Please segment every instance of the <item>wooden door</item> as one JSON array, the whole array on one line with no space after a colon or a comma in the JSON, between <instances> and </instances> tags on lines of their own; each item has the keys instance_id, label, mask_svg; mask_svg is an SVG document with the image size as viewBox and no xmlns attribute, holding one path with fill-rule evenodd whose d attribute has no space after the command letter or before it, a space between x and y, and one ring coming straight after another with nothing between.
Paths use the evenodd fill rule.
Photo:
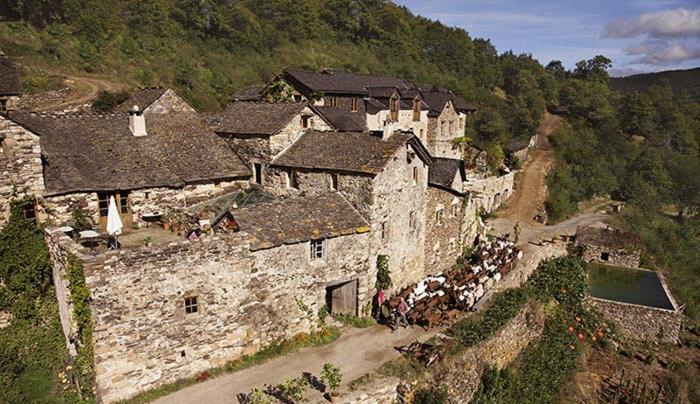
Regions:
<instances>
[{"instance_id":1,"label":"wooden door","mask_svg":"<svg viewBox=\"0 0 700 404\"><path fill-rule=\"evenodd\" d=\"M330 288L331 296L331 306L330 310L332 314L342 314L357 315L357 280L353 280L339 285L336 285Z\"/></svg>"},{"instance_id":2,"label":"wooden door","mask_svg":"<svg viewBox=\"0 0 700 404\"><path fill-rule=\"evenodd\" d=\"M109 204L111 196L114 196L118 211L119 210L123 226L122 233L128 232L131 228L133 220L130 204L129 191L120 191L122 192L110 193L98 193L99 220L99 224L102 229L106 229L107 223Z\"/></svg>"}]
</instances>

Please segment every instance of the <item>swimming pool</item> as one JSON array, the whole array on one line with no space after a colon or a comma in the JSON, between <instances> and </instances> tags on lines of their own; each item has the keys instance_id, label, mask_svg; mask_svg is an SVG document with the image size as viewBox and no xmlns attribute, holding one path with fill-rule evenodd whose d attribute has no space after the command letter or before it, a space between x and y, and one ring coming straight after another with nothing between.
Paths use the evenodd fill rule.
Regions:
<instances>
[{"instance_id":1,"label":"swimming pool","mask_svg":"<svg viewBox=\"0 0 700 404\"><path fill-rule=\"evenodd\" d=\"M590 291L591 297L670 310L675 309L665 290L657 273L651 271L617 267L593 263L589 263L588 268Z\"/></svg>"}]
</instances>

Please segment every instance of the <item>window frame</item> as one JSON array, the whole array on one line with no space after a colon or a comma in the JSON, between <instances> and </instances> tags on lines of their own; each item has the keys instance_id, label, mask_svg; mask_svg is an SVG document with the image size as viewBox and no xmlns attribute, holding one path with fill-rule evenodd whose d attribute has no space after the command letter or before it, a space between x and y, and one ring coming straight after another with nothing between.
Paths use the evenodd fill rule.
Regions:
<instances>
[{"instance_id":1,"label":"window frame","mask_svg":"<svg viewBox=\"0 0 700 404\"><path fill-rule=\"evenodd\" d=\"M389 231L390 233L389 225L389 221L385 221L380 224L380 239L383 241L387 241L389 237Z\"/></svg>"},{"instance_id":2,"label":"window frame","mask_svg":"<svg viewBox=\"0 0 700 404\"><path fill-rule=\"evenodd\" d=\"M330 176L330 189L333 191L338 191L339 189L339 177L337 173L331 173Z\"/></svg>"},{"instance_id":3,"label":"window frame","mask_svg":"<svg viewBox=\"0 0 700 404\"><path fill-rule=\"evenodd\" d=\"M420 105L420 97L416 96L413 101L413 121L415 122L420 121L421 106Z\"/></svg>"},{"instance_id":4,"label":"window frame","mask_svg":"<svg viewBox=\"0 0 700 404\"><path fill-rule=\"evenodd\" d=\"M303 129L307 129L311 128L311 118L313 118L309 115L304 115L302 116L301 117L301 128Z\"/></svg>"},{"instance_id":5,"label":"window frame","mask_svg":"<svg viewBox=\"0 0 700 404\"><path fill-rule=\"evenodd\" d=\"M409 213L409 229L412 230L416 230L417 228L417 214L415 210L410 212Z\"/></svg>"},{"instance_id":6,"label":"window frame","mask_svg":"<svg viewBox=\"0 0 700 404\"><path fill-rule=\"evenodd\" d=\"M253 183L257 185L262 185L263 173L263 167L262 163L258 162L251 162L253 174Z\"/></svg>"},{"instance_id":7,"label":"window frame","mask_svg":"<svg viewBox=\"0 0 700 404\"><path fill-rule=\"evenodd\" d=\"M393 94L390 99L390 104L389 119L394 122L398 121L399 110L400 106L400 101L399 97L395 94Z\"/></svg>"},{"instance_id":8,"label":"window frame","mask_svg":"<svg viewBox=\"0 0 700 404\"><path fill-rule=\"evenodd\" d=\"M321 260L325 259L326 255L326 247L325 243L326 239L311 239L310 242L310 260L313 261Z\"/></svg>"},{"instance_id":9,"label":"window frame","mask_svg":"<svg viewBox=\"0 0 700 404\"><path fill-rule=\"evenodd\" d=\"M358 97L352 97L351 102L351 112L358 112Z\"/></svg>"},{"instance_id":10,"label":"window frame","mask_svg":"<svg viewBox=\"0 0 700 404\"><path fill-rule=\"evenodd\" d=\"M444 221L444 208L438 208L435 213L436 223L436 225L441 226L443 225Z\"/></svg>"},{"instance_id":11,"label":"window frame","mask_svg":"<svg viewBox=\"0 0 700 404\"><path fill-rule=\"evenodd\" d=\"M114 192L97 192L98 206L98 217L108 217L110 196L114 196L120 216L132 214L132 210L130 204L130 191L118 191Z\"/></svg>"},{"instance_id":12,"label":"window frame","mask_svg":"<svg viewBox=\"0 0 700 404\"><path fill-rule=\"evenodd\" d=\"M200 313L198 295L191 295L183 297L184 309L185 315L190 315L194 314L195 315Z\"/></svg>"},{"instance_id":13,"label":"window frame","mask_svg":"<svg viewBox=\"0 0 700 404\"><path fill-rule=\"evenodd\" d=\"M419 182L419 173L418 168L417 166L413 166L412 169L412 182L413 186L417 186Z\"/></svg>"}]
</instances>

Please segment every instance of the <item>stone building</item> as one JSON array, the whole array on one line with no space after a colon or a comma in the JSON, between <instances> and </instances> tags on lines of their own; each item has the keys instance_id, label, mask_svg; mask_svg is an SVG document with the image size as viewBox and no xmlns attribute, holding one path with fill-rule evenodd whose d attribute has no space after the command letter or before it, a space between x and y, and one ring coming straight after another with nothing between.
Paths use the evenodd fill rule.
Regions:
<instances>
[{"instance_id":1,"label":"stone building","mask_svg":"<svg viewBox=\"0 0 700 404\"><path fill-rule=\"evenodd\" d=\"M4 114L13 109L16 101L21 94L21 84L19 71L16 65L0 50L0 114Z\"/></svg>"},{"instance_id":2,"label":"stone building","mask_svg":"<svg viewBox=\"0 0 700 404\"><path fill-rule=\"evenodd\" d=\"M60 232L46 232L54 268L56 288L64 292L59 304L66 335L71 343L75 338L66 276L68 253L83 261L86 283L91 293L90 307L93 321L94 364L98 399L107 403L129 398L139 392L182 379L224 364L245 354L252 354L270 342L316 328L316 312L326 304L335 312L353 314L370 301L372 281L376 275L368 264L369 229L365 220L338 193L316 197L302 197L259 204L231 211L242 230L236 233L219 233L197 239L109 252L95 255Z\"/></svg>"},{"instance_id":3,"label":"stone building","mask_svg":"<svg viewBox=\"0 0 700 404\"><path fill-rule=\"evenodd\" d=\"M154 113L162 114L167 113L195 113L197 111L171 89L155 87L153 88L142 88L131 94L129 98L116 107L112 112L119 113L127 113L131 111L134 106L138 106L140 110L147 114Z\"/></svg>"},{"instance_id":4,"label":"stone building","mask_svg":"<svg viewBox=\"0 0 700 404\"><path fill-rule=\"evenodd\" d=\"M230 104L221 112L209 115L206 119L208 124L220 137L224 138L233 149L249 167L253 173L251 180L253 184L262 185L270 162L281 152L292 144L305 132L309 130L331 130L332 128L322 115L317 114L315 110L304 102L286 102L282 103L250 102L237 101Z\"/></svg>"},{"instance_id":5,"label":"stone building","mask_svg":"<svg viewBox=\"0 0 700 404\"><path fill-rule=\"evenodd\" d=\"M471 246L478 232L476 204L472 202L469 194L464 192L464 183L467 179L463 160L441 158L434 158L430 167L426 200L426 240L424 250L426 273L438 273L456 263L465 248Z\"/></svg>"},{"instance_id":6,"label":"stone building","mask_svg":"<svg viewBox=\"0 0 700 404\"><path fill-rule=\"evenodd\" d=\"M530 138L516 140L509 143L503 146L504 151L507 153L508 158L512 160L516 159L522 163L528 159L530 150L536 145L537 141L537 135L535 135Z\"/></svg>"},{"instance_id":7,"label":"stone building","mask_svg":"<svg viewBox=\"0 0 700 404\"><path fill-rule=\"evenodd\" d=\"M115 113L106 115L90 114L58 115L26 113L13 113L7 118L0 118L0 137L2 141L3 171L8 173L0 182L2 196L0 225L6 220L10 201L32 195L38 199L24 208L27 216L56 223L66 223L75 207L80 207L94 222L104 226L110 197L114 196L127 230L142 223L142 215L158 212L162 213L238 189L245 188L251 172L225 142L210 131L196 113L188 112L188 106L169 90L164 92L146 107L147 112Z\"/></svg>"},{"instance_id":8,"label":"stone building","mask_svg":"<svg viewBox=\"0 0 700 404\"><path fill-rule=\"evenodd\" d=\"M432 156L459 159L463 158L462 147L454 140L464 136L468 116L476 112L476 107L455 94L446 90L432 88L431 90L422 92L423 98L429 108L427 128L427 144Z\"/></svg>"},{"instance_id":9,"label":"stone building","mask_svg":"<svg viewBox=\"0 0 700 404\"><path fill-rule=\"evenodd\" d=\"M578 226L576 234L576 244L582 248L582 257L587 262L599 262L607 264L633 268L638 268L640 264L640 249L636 244L636 240L630 235L601 223L585 226Z\"/></svg>"},{"instance_id":10,"label":"stone building","mask_svg":"<svg viewBox=\"0 0 700 404\"><path fill-rule=\"evenodd\" d=\"M265 188L269 192L279 196L302 194L320 194L330 192L337 192L347 199L369 223L371 229L370 262L375 264L377 255L384 254L390 256L390 267L397 285L416 280L424 274L425 206L429 167L431 159L421 142L414 135L397 132L384 139L369 133L347 133L311 131L306 133L293 145L272 161Z\"/></svg>"}]
</instances>

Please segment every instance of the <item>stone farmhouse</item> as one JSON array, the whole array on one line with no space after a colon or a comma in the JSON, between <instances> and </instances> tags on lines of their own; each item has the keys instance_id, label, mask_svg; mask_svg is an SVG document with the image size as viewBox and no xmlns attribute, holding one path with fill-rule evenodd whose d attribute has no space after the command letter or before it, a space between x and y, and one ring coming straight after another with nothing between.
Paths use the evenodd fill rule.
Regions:
<instances>
[{"instance_id":1,"label":"stone farmhouse","mask_svg":"<svg viewBox=\"0 0 700 404\"><path fill-rule=\"evenodd\" d=\"M82 263L91 299L95 376L99 400L114 402L217 366L256 351L275 340L317 327L315 313L325 306L333 313L357 315L366 312L374 295L377 256L387 255L395 290L450 267L483 231L479 211L495 209L512 191L513 175L475 178L468 169L453 141L463 135L466 115L477 109L447 90L391 78L338 72L317 73L286 71L273 83L240 91L224 112L202 116L170 89L140 89L110 114L40 114L16 111L0 119L0 170L0 227L6 221L10 200L24 200L24 217L45 223L62 323L70 350L81 344L73 317L69 283L64 276L73 257ZM60 226L70 223L72 212L80 206L98 230L106 224L108 201L114 195L125 229L119 249L110 250L104 243L88 244ZM272 91L289 95L284 102L266 102ZM157 214L162 227L146 219Z\"/></svg>"},{"instance_id":2,"label":"stone farmhouse","mask_svg":"<svg viewBox=\"0 0 700 404\"><path fill-rule=\"evenodd\" d=\"M146 213L182 208L199 201L246 187L251 173L232 149L209 129L195 111L171 90L156 91L161 94L155 97L153 89L137 92L127 103L141 101L145 112L139 108L128 113L99 114L43 114L16 112L0 119L0 139L2 143L0 163L7 174L0 178L0 226L7 220L10 201L30 196L37 198L27 202L23 209L26 217L56 223L66 222L76 207L80 207L95 223L105 226L109 199L114 195L126 227L144 225L141 217Z\"/></svg>"},{"instance_id":3,"label":"stone farmhouse","mask_svg":"<svg viewBox=\"0 0 700 404\"><path fill-rule=\"evenodd\" d=\"M12 110L17 99L21 94L21 86L19 70L13 62L0 50L0 114L5 114L7 111Z\"/></svg>"}]
</instances>

